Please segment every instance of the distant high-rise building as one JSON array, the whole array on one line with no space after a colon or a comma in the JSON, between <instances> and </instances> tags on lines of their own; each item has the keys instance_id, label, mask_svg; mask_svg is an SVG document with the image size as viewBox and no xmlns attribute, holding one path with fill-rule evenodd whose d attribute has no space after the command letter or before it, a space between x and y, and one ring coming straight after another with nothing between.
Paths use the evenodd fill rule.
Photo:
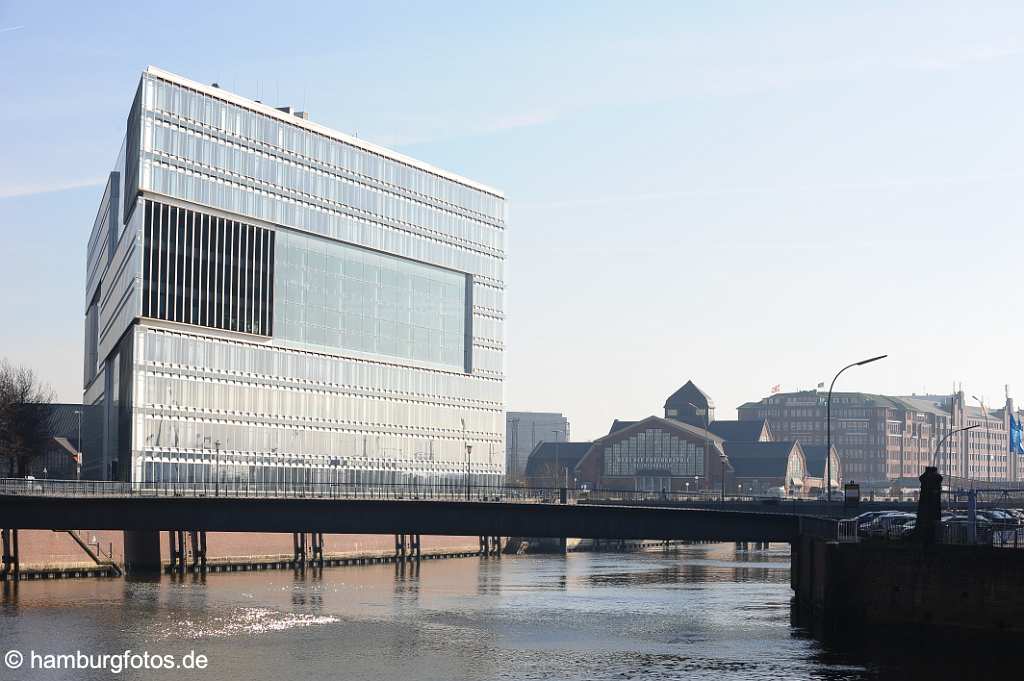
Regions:
<instances>
[{"instance_id":1,"label":"distant high-rise building","mask_svg":"<svg viewBox=\"0 0 1024 681\"><path fill-rule=\"evenodd\" d=\"M102 411L102 445L85 451L85 476L147 482L250 482L280 485L319 482L383 483L464 479L469 444L474 481L500 480L504 472L503 338L505 200L497 190L309 121L305 113L272 107L150 67L143 73L128 116L124 143L106 186L87 247L84 402Z\"/></svg>"},{"instance_id":2,"label":"distant high-rise building","mask_svg":"<svg viewBox=\"0 0 1024 681\"><path fill-rule=\"evenodd\" d=\"M529 456L539 442L564 442L570 440L570 425L568 420L562 413L540 412L506 412L506 474L510 480L521 480L524 476Z\"/></svg>"}]
</instances>

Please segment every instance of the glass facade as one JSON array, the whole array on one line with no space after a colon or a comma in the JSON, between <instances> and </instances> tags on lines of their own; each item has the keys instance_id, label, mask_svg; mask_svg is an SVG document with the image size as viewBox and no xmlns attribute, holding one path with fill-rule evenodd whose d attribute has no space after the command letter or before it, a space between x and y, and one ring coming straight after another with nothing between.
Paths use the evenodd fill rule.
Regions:
<instances>
[{"instance_id":1,"label":"glass facade","mask_svg":"<svg viewBox=\"0 0 1024 681\"><path fill-rule=\"evenodd\" d=\"M280 233L278 242L276 308L281 312L276 337L315 349L348 350L414 360L465 370L466 302L467 277L463 274L339 243L298 234Z\"/></svg>"},{"instance_id":2,"label":"glass facade","mask_svg":"<svg viewBox=\"0 0 1024 681\"><path fill-rule=\"evenodd\" d=\"M101 396L94 383L86 392L95 403L117 401L129 420L104 446L109 459L119 459L121 478L143 481L205 482L215 479L280 485L330 481L360 483L463 481L468 466L475 482L498 481L504 473L504 198L494 190L251 101L151 68L142 76L118 165L124 181L123 199L114 206L124 230L117 253L92 279L101 282L100 337L129 338L113 365L111 345L99 349L98 365L115 367Z\"/></svg>"},{"instance_id":3,"label":"glass facade","mask_svg":"<svg viewBox=\"0 0 1024 681\"><path fill-rule=\"evenodd\" d=\"M650 428L607 446L604 453L604 477L631 477L648 473L660 473L674 477L687 476L702 476L704 472L704 447L691 442L659 428Z\"/></svg>"}]
</instances>

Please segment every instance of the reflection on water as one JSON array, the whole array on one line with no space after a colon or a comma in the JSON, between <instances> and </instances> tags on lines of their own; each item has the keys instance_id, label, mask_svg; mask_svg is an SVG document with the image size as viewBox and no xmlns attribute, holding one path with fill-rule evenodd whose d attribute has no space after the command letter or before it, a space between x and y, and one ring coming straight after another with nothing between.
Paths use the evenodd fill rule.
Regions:
<instances>
[{"instance_id":1,"label":"reflection on water","mask_svg":"<svg viewBox=\"0 0 1024 681\"><path fill-rule=\"evenodd\" d=\"M867 653L841 654L822 646L791 625L788 550L782 545L771 550L738 551L732 545L696 545L672 552L465 559L313 570L302 573L282 571L175 576L156 580L74 580L4 585L0 610L0 648L52 652L118 653L126 649L181 656L193 649L211 659L207 677L230 680L308 678L343 679L670 679L911 678L915 657L877 660ZM110 679L108 671L64 673L27 671L20 678ZM201 672L125 672L124 678L180 678ZM930 678L946 678L939 669Z\"/></svg>"}]
</instances>

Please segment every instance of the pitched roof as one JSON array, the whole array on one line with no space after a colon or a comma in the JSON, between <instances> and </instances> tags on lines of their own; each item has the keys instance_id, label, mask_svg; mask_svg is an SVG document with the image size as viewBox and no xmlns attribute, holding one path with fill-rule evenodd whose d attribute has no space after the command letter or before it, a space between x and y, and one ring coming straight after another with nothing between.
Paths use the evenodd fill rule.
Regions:
<instances>
[{"instance_id":1,"label":"pitched roof","mask_svg":"<svg viewBox=\"0 0 1024 681\"><path fill-rule=\"evenodd\" d=\"M525 470L527 476L549 475L558 469L565 468L572 470L592 446L590 442L569 442L565 441L553 442L542 441L538 443L528 457Z\"/></svg>"},{"instance_id":2,"label":"pitched roof","mask_svg":"<svg viewBox=\"0 0 1024 681\"><path fill-rule=\"evenodd\" d=\"M709 430L727 442L755 442L759 440L767 425L766 420L751 420L747 421L731 420L716 420L709 424Z\"/></svg>"},{"instance_id":3,"label":"pitched roof","mask_svg":"<svg viewBox=\"0 0 1024 681\"><path fill-rule=\"evenodd\" d=\"M47 425L50 437L64 437L73 443L77 443L78 436L79 414L75 413L81 411L83 420L87 409L82 404L66 403L52 403L46 405L47 415Z\"/></svg>"},{"instance_id":4,"label":"pitched roof","mask_svg":"<svg viewBox=\"0 0 1024 681\"><path fill-rule=\"evenodd\" d=\"M736 477L780 477L785 476L789 457L795 450L800 451L800 447L795 441L785 442L725 442L724 448Z\"/></svg>"},{"instance_id":5,"label":"pitched roof","mask_svg":"<svg viewBox=\"0 0 1024 681\"><path fill-rule=\"evenodd\" d=\"M709 409L714 409L715 405L709 396L700 389L689 379L685 384L668 397L664 406L667 407L672 403L685 402L691 402L699 406L706 405Z\"/></svg>"},{"instance_id":6,"label":"pitched roof","mask_svg":"<svg viewBox=\"0 0 1024 681\"><path fill-rule=\"evenodd\" d=\"M825 453L826 449L825 445L806 445L800 444L805 456L807 472L808 476L824 479L826 466ZM838 475L833 470L833 480ZM836 452L835 446L833 446L831 451Z\"/></svg>"},{"instance_id":7,"label":"pitched roof","mask_svg":"<svg viewBox=\"0 0 1024 681\"><path fill-rule=\"evenodd\" d=\"M723 442L722 438L714 433L678 420L652 415L638 421L630 422L616 422L621 426L617 428L614 423L611 432L595 440L591 446L597 446L611 440L617 440L625 438L636 432L652 427L662 427L671 431L680 432L701 440L706 439L712 446L712 450L717 449L721 452Z\"/></svg>"},{"instance_id":8,"label":"pitched roof","mask_svg":"<svg viewBox=\"0 0 1024 681\"><path fill-rule=\"evenodd\" d=\"M948 415L948 410L928 397L911 397L891 396L860 392L847 392L833 391L832 396L833 409L837 406L858 406L876 408L888 408L931 413L939 415ZM742 410L762 406L769 400L773 400L798 397L809 398L817 397L819 401L817 406L823 406L827 398L827 392L816 390L806 390L783 393L777 393L756 401L752 401L741 404L737 409ZM842 400L853 400L853 402Z\"/></svg>"},{"instance_id":9,"label":"pitched roof","mask_svg":"<svg viewBox=\"0 0 1024 681\"><path fill-rule=\"evenodd\" d=\"M637 421L631 421L615 419L610 429L608 435L612 434L629 427L637 423Z\"/></svg>"}]
</instances>

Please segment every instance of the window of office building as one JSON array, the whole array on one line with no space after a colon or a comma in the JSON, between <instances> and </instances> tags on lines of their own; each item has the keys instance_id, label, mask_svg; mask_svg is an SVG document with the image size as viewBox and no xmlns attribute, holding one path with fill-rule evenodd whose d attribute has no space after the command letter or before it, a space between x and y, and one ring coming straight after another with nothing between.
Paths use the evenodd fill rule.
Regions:
<instances>
[{"instance_id":1,"label":"window of office building","mask_svg":"<svg viewBox=\"0 0 1024 681\"><path fill-rule=\"evenodd\" d=\"M271 335L273 315L273 272L275 237L274 231L178 207L147 200L144 231L142 307L145 317L260 335Z\"/></svg>"},{"instance_id":2,"label":"window of office building","mask_svg":"<svg viewBox=\"0 0 1024 681\"><path fill-rule=\"evenodd\" d=\"M276 337L316 349L347 350L445 365L465 371L470 370L466 348L471 345L468 296L469 280L465 274L340 243L303 235L282 233L278 235L278 247L276 303Z\"/></svg>"}]
</instances>

